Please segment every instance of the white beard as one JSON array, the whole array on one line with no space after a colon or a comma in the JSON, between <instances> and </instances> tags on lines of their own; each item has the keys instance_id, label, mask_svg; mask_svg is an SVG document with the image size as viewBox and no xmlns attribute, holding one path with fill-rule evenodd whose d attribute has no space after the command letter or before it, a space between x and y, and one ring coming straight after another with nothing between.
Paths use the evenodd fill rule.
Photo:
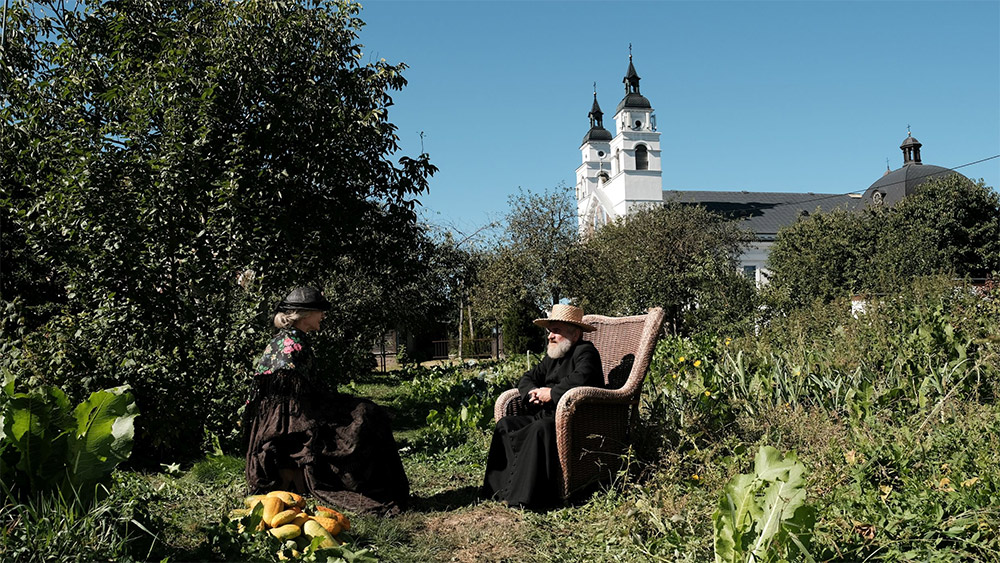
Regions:
<instances>
[{"instance_id":1,"label":"white beard","mask_svg":"<svg viewBox=\"0 0 1000 563\"><path fill-rule=\"evenodd\" d=\"M564 340L559 343L555 343L553 342L548 344L547 355L553 359L560 359L568 353L573 344L573 342L569 340Z\"/></svg>"}]
</instances>

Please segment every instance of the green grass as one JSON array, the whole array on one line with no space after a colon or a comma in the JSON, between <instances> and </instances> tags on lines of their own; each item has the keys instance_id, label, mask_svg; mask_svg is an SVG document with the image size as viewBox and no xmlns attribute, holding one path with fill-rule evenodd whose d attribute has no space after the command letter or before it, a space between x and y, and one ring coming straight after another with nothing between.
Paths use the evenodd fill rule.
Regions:
<instances>
[{"instance_id":1,"label":"green grass","mask_svg":"<svg viewBox=\"0 0 1000 563\"><path fill-rule=\"evenodd\" d=\"M354 516L349 549L370 549L380 560L392 562L586 561L626 563L652 561L711 562L714 558L713 515L725 485L736 475L752 472L754 455L762 444L795 454L806 467L806 501L818 511L810 550L816 561L1000 561L1000 408L997 404L997 341L981 338L960 366L976 377L940 379L938 365L959 366L950 356L962 334L922 329L948 326L947 310L936 317L914 317L912 330L898 328L903 309L883 328L853 320L825 343L812 337L830 328L820 322L796 344L793 328L742 340L676 339L662 343L644 391L643 419L625 470L612 482L560 509L537 514L478 499L490 434L487 427L460 427L457 440L428 440L428 434L453 426L427 426L428 412L462 404L468 394L495 395L524 368L524 362L455 370L406 370L372 374L341 390L373 399L390 411L412 490L411 508L394 519ZM242 456L210 456L175 473L117 471L109 499L91 510L60 517L67 509L56 504L17 505L0 514L3 554L35 550L35 560L118 560L217 561L273 559L276 545L265 536L240 535L223 523L229 511L241 504L245 491ZM856 352L875 339L883 350L864 361L867 390L829 392L841 369L854 369ZM997 334L996 314L975 318L979 332ZM719 360L741 352L745 361L740 371ZM943 348L923 335L939 335ZM783 364L768 363L780 352Z\"/></svg>"}]
</instances>

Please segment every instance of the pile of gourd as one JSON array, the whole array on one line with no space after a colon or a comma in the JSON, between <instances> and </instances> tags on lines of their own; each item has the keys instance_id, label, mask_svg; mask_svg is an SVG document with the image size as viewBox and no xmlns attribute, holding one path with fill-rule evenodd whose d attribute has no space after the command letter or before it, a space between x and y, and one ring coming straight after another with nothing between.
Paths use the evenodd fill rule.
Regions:
<instances>
[{"instance_id":1,"label":"pile of gourd","mask_svg":"<svg viewBox=\"0 0 1000 563\"><path fill-rule=\"evenodd\" d=\"M317 505L313 510L307 510L305 499L300 495L285 491L273 491L265 495L251 495L244 500L246 508L233 510L229 516L230 520L236 521L238 531L243 532L246 525L252 525L254 514L260 514L260 519L255 531L260 532L265 531L284 543L282 548L278 553L279 559L295 558L313 549L323 549L342 545L336 536L343 531L351 529L348 517L333 509Z\"/></svg>"}]
</instances>

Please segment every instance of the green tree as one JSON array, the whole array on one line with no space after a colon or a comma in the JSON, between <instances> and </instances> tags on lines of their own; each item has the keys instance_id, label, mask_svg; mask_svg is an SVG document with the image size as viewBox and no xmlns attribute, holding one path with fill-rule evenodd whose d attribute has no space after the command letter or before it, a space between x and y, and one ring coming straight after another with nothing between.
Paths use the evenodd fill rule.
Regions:
<instances>
[{"instance_id":1,"label":"green tree","mask_svg":"<svg viewBox=\"0 0 1000 563\"><path fill-rule=\"evenodd\" d=\"M639 314L654 306L664 307L674 328L681 328L686 322L688 330L708 324L715 326L719 314L734 319L753 319L753 283L737 273L736 259L750 235L733 223L700 207L669 203L665 206L647 207L602 227L574 251L572 262L572 281L569 285L570 294L577 298L588 312L613 315Z\"/></svg>"},{"instance_id":2,"label":"green tree","mask_svg":"<svg viewBox=\"0 0 1000 563\"><path fill-rule=\"evenodd\" d=\"M471 292L472 305L480 315L496 324L503 322L510 331L511 319L528 310L543 311L565 296L570 267L569 256L578 239L577 230L577 211L571 190L563 184L539 193L520 191L508 200L509 210L501 225L501 231L489 250L482 253L479 261L480 265ZM519 334L504 332L505 343L522 342Z\"/></svg>"},{"instance_id":3,"label":"green tree","mask_svg":"<svg viewBox=\"0 0 1000 563\"><path fill-rule=\"evenodd\" d=\"M838 297L848 296L862 289L879 234L877 230L881 224L873 225L870 215L842 209L838 209L825 213L817 211L780 230L768 257L768 267L770 271L768 291L777 302L800 306L817 299L828 301Z\"/></svg>"},{"instance_id":4,"label":"green tree","mask_svg":"<svg viewBox=\"0 0 1000 563\"><path fill-rule=\"evenodd\" d=\"M922 183L915 193L901 200L892 208L882 213L869 213L871 226L882 224L865 289L870 291L884 292L917 276L951 273L959 277L985 278L1000 271L1000 195L982 182L973 182L956 174Z\"/></svg>"},{"instance_id":5,"label":"green tree","mask_svg":"<svg viewBox=\"0 0 1000 563\"><path fill-rule=\"evenodd\" d=\"M418 283L411 287L414 305L412 309L422 316L406 326L414 337L416 348L413 352L418 360L431 359L428 354L433 348L432 340L461 332L466 337L475 336L475 331L469 331L470 318L474 328L477 320L472 317L467 294L470 281L475 279L477 264L476 253L463 247L469 242L469 236L457 241L452 232L434 228L428 239L431 243L426 254L421 259L426 271Z\"/></svg>"},{"instance_id":6,"label":"green tree","mask_svg":"<svg viewBox=\"0 0 1000 563\"><path fill-rule=\"evenodd\" d=\"M975 183L956 174L931 180L891 208L869 207L856 211L837 210L826 213L816 213L781 230L768 258L772 276L768 290L774 304L798 307L816 300L826 301L855 294L885 294L910 285L914 277L946 274L961 277L986 278L1000 271L1000 196L981 181Z\"/></svg>"},{"instance_id":7,"label":"green tree","mask_svg":"<svg viewBox=\"0 0 1000 563\"><path fill-rule=\"evenodd\" d=\"M404 87L403 65L379 61L363 64L362 46L357 43L360 6L345 0L266 2L223 0L125 0L75 5L14 3L7 13L7 34L0 71L0 198L3 202L3 299L7 311L2 366L28 382L59 383L76 394L129 382L145 415L138 430L137 454L184 455L193 453L205 431L235 437L236 412L245 397L249 369L269 333L270 308L291 286L308 283L323 286L334 305L319 344L331 373L344 378L366 366L373 337L402 316L422 314L397 305L392 295L421 277L424 234L416 223L414 197L425 190L434 168L426 157L389 159L398 150L395 127L387 120L392 91Z\"/></svg>"},{"instance_id":8,"label":"green tree","mask_svg":"<svg viewBox=\"0 0 1000 563\"><path fill-rule=\"evenodd\" d=\"M533 324L533 320L546 316L531 301L523 300L507 308L501 324L504 348L509 353L518 353L528 351L535 353L539 353L545 350L545 330Z\"/></svg>"}]
</instances>

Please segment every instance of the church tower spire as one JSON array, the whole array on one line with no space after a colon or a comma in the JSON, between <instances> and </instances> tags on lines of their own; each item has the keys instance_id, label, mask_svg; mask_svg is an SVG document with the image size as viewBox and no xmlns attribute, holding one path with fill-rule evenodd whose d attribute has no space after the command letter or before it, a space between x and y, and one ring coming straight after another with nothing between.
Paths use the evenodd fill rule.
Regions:
<instances>
[{"instance_id":1,"label":"church tower spire","mask_svg":"<svg viewBox=\"0 0 1000 563\"><path fill-rule=\"evenodd\" d=\"M634 67L632 60L631 46L630 44L629 62L629 66L623 81L625 85L625 90L626 96L629 94L639 94L639 83L640 79Z\"/></svg>"},{"instance_id":2,"label":"church tower spire","mask_svg":"<svg viewBox=\"0 0 1000 563\"><path fill-rule=\"evenodd\" d=\"M617 132L610 144L611 156L611 178L605 190L613 208L612 218L623 216L641 206L663 204L660 134L657 130L654 112L649 100L641 94L639 85L640 79L635 67L630 44L628 66L623 80L625 95L617 107L614 119Z\"/></svg>"},{"instance_id":3,"label":"church tower spire","mask_svg":"<svg viewBox=\"0 0 1000 563\"><path fill-rule=\"evenodd\" d=\"M921 165L920 149L923 145L915 138L913 138L908 125L908 135L899 148L903 151L903 166L916 165Z\"/></svg>"},{"instance_id":4,"label":"church tower spire","mask_svg":"<svg viewBox=\"0 0 1000 563\"><path fill-rule=\"evenodd\" d=\"M607 218L607 202L601 193L601 189L610 178L608 161L610 153L611 134L603 125L603 113L598 103L595 83L591 110L588 114L590 128L583 138L580 149L583 162L576 171L576 192L580 233L586 234L603 224Z\"/></svg>"},{"instance_id":5,"label":"church tower spire","mask_svg":"<svg viewBox=\"0 0 1000 563\"><path fill-rule=\"evenodd\" d=\"M603 129L603 114L598 103L596 89L596 84L595 82L593 104L588 116L590 120L591 129L598 128Z\"/></svg>"}]
</instances>

